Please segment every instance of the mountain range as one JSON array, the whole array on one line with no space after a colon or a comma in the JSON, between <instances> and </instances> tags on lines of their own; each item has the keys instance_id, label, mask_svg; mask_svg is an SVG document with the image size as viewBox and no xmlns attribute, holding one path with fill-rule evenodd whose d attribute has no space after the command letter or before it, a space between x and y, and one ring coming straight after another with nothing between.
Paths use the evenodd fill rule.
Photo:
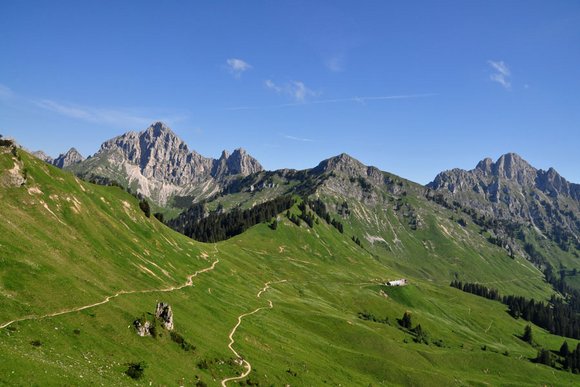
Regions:
<instances>
[{"instance_id":1,"label":"mountain range","mask_svg":"<svg viewBox=\"0 0 580 387\"><path fill-rule=\"evenodd\" d=\"M82 178L95 181L113 182L149 199L161 209L170 209L173 215L195 203L213 201L221 194L268 189L269 193L252 204L284 194L298 192L309 184L311 192L315 181L327 180L323 173L329 171L365 181L375 186L384 185L388 180L378 168L366 166L346 154L322 161L317 167L304 171L283 170L266 172L258 161L241 148L229 153L224 150L218 159L204 157L191 149L164 123L156 122L142 132L129 132L104 142L98 152L85 160L74 148L52 160L41 152L35 152L36 156L56 166L73 172ZM455 169L440 173L426 187L428 196L440 194L450 202L473 211L472 217L495 218L494 237L510 249L524 254L522 245L514 242L517 227L521 238L523 234L522 227L531 227L538 236L556 241L564 251L573 246L580 250L580 185L569 182L550 167L547 171L536 169L514 152L499 156L496 162L489 158L482 160L470 171ZM334 185L328 191L347 196L354 190L351 180L344 184L334 181L325 183ZM361 200L372 200L361 191L357 196ZM496 224L498 220L510 223L511 228Z\"/></svg>"},{"instance_id":2,"label":"mountain range","mask_svg":"<svg viewBox=\"0 0 580 387\"><path fill-rule=\"evenodd\" d=\"M480 385L576 385L576 355L580 360L580 275L580 205L578 185L567 181L554 170L539 171L513 152L494 161L486 158L470 171L455 169L441 173L425 186L365 164L344 153L324 160L311 169L267 171L241 148L214 160L195 153L163 123L156 123L140 133L130 132L104 142L98 152L84 160L71 149L58 163L35 152L35 158L9 141L0 145L0 311L0 384L81 384L130 385L136 381L155 384L230 385L237 381L251 385ZM153 314L160 302L171 306L172 332ZM565 340L570 351L560 350Z\"/></svg>"}]
</instances>

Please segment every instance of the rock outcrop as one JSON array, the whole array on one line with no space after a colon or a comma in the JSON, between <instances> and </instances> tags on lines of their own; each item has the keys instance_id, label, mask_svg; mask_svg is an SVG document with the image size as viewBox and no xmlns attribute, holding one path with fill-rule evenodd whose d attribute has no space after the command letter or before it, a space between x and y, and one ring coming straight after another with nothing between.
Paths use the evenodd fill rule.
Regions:
<instances>
[{"instance_id":1,"label":"rock outcrop","mask_svg":"<svg viewBox=\"0 0 580 387\"><path fill-rule=\"evenodd\" d=\"M142 337L149 336L151 335L151 330L150 332L151 326L151 322L141 319L136 319L133 324L135 328L138 335Z\"/></svg>"},{"instance_id":2,"label":"rock outcrop","mask_svg":"<svg viewBox=\"0 0 580 387\"><path fill-rule=\"evenodd\" d=\"M173 318L173 314L172 309L170 305L162 302L158 302L156 309L155 316L160 322L163 328L170 331L174 329Z\"/></svg>"},{"instance_id":3,"label":"rock outcrop","mask_svg":"<svg viewBox=\"0 0 580 387\"><path fill-rule=\"evenodd\" d=\"M16 154L17 150L16 145L9 146L0 146L0 154L7 154L12 153L13 168L0 169L0 186L12 188L13 187L20 187L26 184L27 180L27 175L26 170L22 161L14 155Z\"/></svg>"},{"instance_id":4,"label":"rock outcrop","mask_svg":"<svg viewBox=\"0 0 580 387\"><path fill-rule=\"evenodd\" d=\"M154 321L148 321L144 314L142 318L136 319L133 323L134 326L138 335L143 337L146 336L156 336L159 332L156 327L158 327L158 323L163 329L170 331L174 330L173 314L171 306L169 304L162 302L157 303L154 315Z\"/></svg>"}]
</instances>

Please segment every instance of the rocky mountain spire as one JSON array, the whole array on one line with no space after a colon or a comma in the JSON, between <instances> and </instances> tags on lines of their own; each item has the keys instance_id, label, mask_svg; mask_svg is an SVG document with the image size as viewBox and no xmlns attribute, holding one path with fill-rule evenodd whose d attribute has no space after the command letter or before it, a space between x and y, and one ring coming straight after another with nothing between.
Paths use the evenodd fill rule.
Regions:
<instances>
[{"instance_id":1,"label":"rocky mountain spire","mask_svg":"<svg viewBox=\"0 0 580 387\"><path fill-rule=\"evenodd\" d=\"M227 157L227 161L226 163L229 174L237 174L248 175L257 172L261 171L263 169L257 160L251 157L243 148L239 148L234 150L232 154Z\"/></svg>"}]
</instances>

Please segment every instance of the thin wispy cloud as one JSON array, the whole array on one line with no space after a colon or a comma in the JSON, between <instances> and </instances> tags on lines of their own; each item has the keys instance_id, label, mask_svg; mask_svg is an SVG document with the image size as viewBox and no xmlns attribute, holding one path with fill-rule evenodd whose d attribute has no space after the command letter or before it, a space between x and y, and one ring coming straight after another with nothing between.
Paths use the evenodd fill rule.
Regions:
<instances>
[{"instance_id":1,"label":"thin wispy cloud","mask_svg":"<svg viewBox=\"0 0 580 387\"><path fill-rule=\"evenodd\" d=\"M251 69L252 67L250 64L241 59L235 58L229 58L226 62L228 71L236 78L240 78L243 73Z\"/></svg>"},{"instance_id":2,"label":"thin wispy cloud","mask_svg":"<svg viewBox=\"0 0 580 387\"><path fill-rule=\"evenodd\" d=\"M490 76L490 79L494 82L498 83L507 90L511 90L511 72L509 68L505 62L501 61L495 61L489 60L488 63L494 71Z\"/></svg>"},{"instance_id":3,"label":"thin wispy cloud","mask_svg":"<svg viewBox=\"0 0 580 387\"><path fill-rule=\"evenodd\" d=\"M392 95L386 96L377 96L355 97L330 99L312 100L300 102L282 104L257 106L242 106L225 108L227 110L250 110L271 109L292 107L323 104L344 103L355 103L363 105L370 101L393 100L411 99L432 97L438 95L435 93L425 93L421 94Z\"/></svg>"},{"instance_id":4,"label":"thin wispy cloud","mask_svg":"<svg viewBox=\"0 0 580 387\"><path fill-rule=\"evenodd\" d=\"M149 116L143 115L124 109L107 109L82 106L58 102L47 99L37 101L33 101L35 105L43 109L69 118L76 119L92 123L108 124L120 126L146 126L157 120L161 120L169 123L181 120L184 117L158 117L154 118Z\"/></svg>"},{"instance_id":5,"label":"thin wispy cloud","mask_svg":"<svg viewBox=\"0 0 580 387\"><path fill-rule=\"evenodd\" d=\"M314 140L308 138L304 138L288 135L282 135L284 138L295 141L304 142L314 142Z\"/></svg>"},{"instance_id":6,"label":"thin wispy cloud","mask_svg":"<svg viewBox=\"0 0 580 387\"><path fill-rule=\"evenodd\" d=\"M21 95L15 92L5 85L0 84L0 101L4 101L7 104L18 106L28 109L39 109L72 119L93 123L104 124L116 126L132 127L147 126L153 122L161 120L170 124L185 120L187 116L170 113L168 114L164 113L151 115L144 113L146 109L110 108L101 108L86 106L58 101L50 99L36 99Z\"/></svg>"},{"instance_id":7,"label":"thin wispy cloud","mask_svg":"<svg viewBox=\"0 0 580 387\"><path fill-rule=\"evenodd\" d=\"M286 83L282 85L275 84L272 80L268 79L264 83L266 88L275 92L279 94L283 94L291 97L295 101L300 103L305 102L306 98L318 96L320 93L314 91L309 88L301 81L291 81Z\"/></svg>"}]
</instances>

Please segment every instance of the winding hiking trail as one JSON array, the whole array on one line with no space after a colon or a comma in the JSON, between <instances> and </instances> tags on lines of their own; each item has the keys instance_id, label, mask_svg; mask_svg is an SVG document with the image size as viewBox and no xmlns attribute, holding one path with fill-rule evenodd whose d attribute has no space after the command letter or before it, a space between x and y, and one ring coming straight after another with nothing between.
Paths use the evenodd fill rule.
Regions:
<instances>
[{"instance_id":1,"label":"winding hiking trail","mask_svg":"<svg viewBox=\"0 0 580 387\"><path fill-rule=\"evenodd\" d=\"M242 358L239 354L233 347L235 341L233 337L236 331L240 325L244 317L252 315L263 309L273 309L273 304L271 300L268 300L268 306L259 307L254 310L250 312L245 313L238 316L237 323L230 332L229 337L230 343L229 341L228 347L236 357L244 365L245 371L238 376L226 378L221 381L221 387L227 387L227 382L240 380L248 376L252 372L252 367L250 363L246 360ZM271 281L265 283L263 288L257 293L256 297L260 298L262 294L270 288L270 284L277 283L282 283L287 281L285 280L282 280L273 282Z\"/></svg>"},{"instance_id":2,"label":"winding hiking trail","mask_svg":"<svg viewBox=\"0 0 580 387\"><path fill-rule=\"evenodd\" d=\"M122 295L135 294L140 294L160 292L170 292L193 286L193 278L200 274L213 270L219 261L218 256L216 259L209 267L199 270L192 274L186 277L187 281L183 284L166 288L156 289L130 290L122 290L110 296L108 296L102 301L91 304L47 314L39 316L32 315L26 316L6 322L0 325L0 329L3 329L16 322L31 320L38 320L46 318L54 317L66 314L77 312L105 304L111 300ZM214 244L215 254L219 252L216 246Z\"/></svg>"}]
</instances>

